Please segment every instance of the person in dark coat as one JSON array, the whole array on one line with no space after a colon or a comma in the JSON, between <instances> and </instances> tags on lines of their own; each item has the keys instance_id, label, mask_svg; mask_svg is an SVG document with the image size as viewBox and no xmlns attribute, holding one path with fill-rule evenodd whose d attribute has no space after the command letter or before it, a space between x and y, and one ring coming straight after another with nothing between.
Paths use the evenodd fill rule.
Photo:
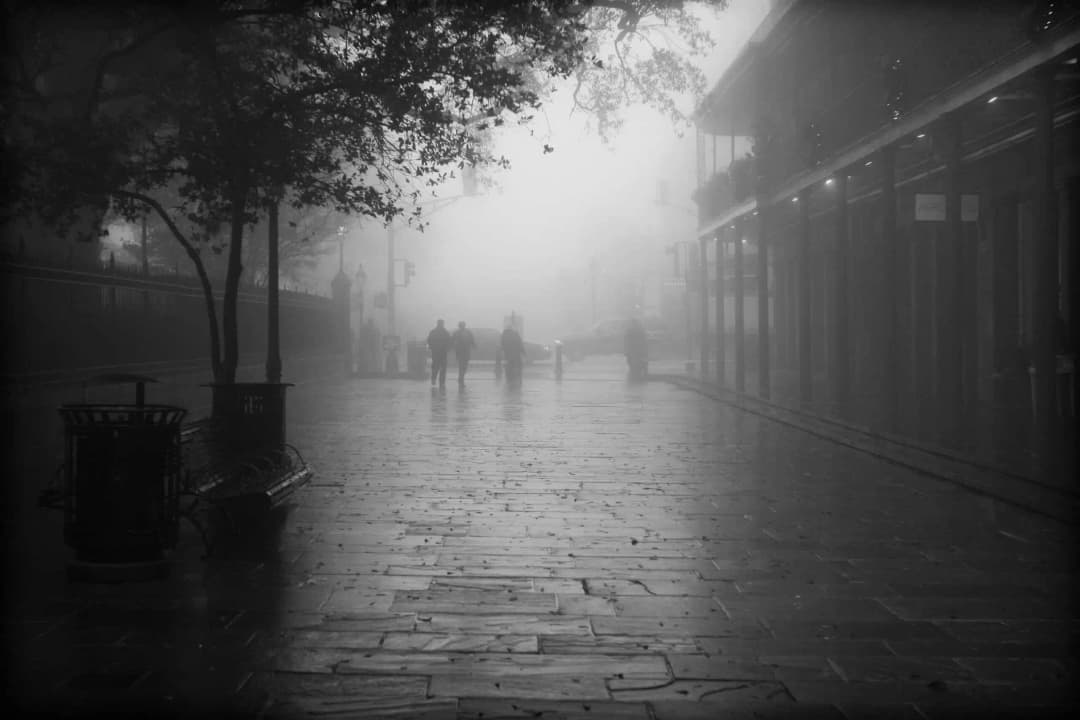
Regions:
<instances>
[{"instance_id":1,"label":"person in dark coat","mask_svg":"<svg viewBox=\"0 0 1080 720\"><path fill-rule=\"evenodd\" d=\"M648 352L648 340L646 332L640 319L632 318L628 326L624 340L624 351L632 379L643 379L647 372Z\"/></svg>"},{"instance_id":2,"label":"person in dark coat","mask_svg":"<svg viewBox=\"0 0 1080 720\"><path fill-rule=\"evenodd\" d=\"M457 330L453 333L452 342L455 352L458 369L458 380L459 386L464 386L464 379L472 349L476 347L475 339L471 331L467 329L465 321L459 321Z\"/></svg>"},{"instance_id":3,"label":"person in dark coat","mask_svg":"<svg viewBox=\"0 0 1080 720\"><path fill-rule=\"evenodd\" d=\"M507 380L513 383L520 382L522 365L525 355L525 350L522 338L513 325L508 325L504 330L500 339L500 346L506 366Z\"/></svg>"},{"instance_id":4,"label":"person in dark coat","mask_svg":"<svg viewBox=\"0 0 1080 720\"><path fill-rule=\"evenodd\" d=\"M451 336L444 326L444 319L438 319L436 326L428 333L427 344L432 356L431 377L432 387L438 378L439 387L444 388L447 365L447 357L451 342Z\"/></svg>"}]
</instances>

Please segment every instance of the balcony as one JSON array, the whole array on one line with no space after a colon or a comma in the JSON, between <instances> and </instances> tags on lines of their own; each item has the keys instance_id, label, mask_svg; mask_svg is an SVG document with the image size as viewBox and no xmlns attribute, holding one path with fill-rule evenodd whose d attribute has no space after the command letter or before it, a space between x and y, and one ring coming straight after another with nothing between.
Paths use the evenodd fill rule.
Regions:
<instances>
[{"instance_id":1,"label":"balcony","mask_svg":"<svg viewBox=\"0 0 1080 720\"><path fill-rule=\"evenodd\" d=\"M756 194L759 184L757 160L751 155L747 155L730 164L726 170L715 173L693 193L692 198L699 209L699 223L704 224L721 216L731 208L751 198Z\"/></svg>"}]
</instances>

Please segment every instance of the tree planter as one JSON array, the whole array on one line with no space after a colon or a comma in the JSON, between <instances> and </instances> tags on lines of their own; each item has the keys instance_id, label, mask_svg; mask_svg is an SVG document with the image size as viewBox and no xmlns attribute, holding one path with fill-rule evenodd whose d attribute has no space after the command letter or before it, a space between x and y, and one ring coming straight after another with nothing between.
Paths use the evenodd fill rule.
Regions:
<instances>
[{"instance_id":1,"label":"tree planter","mask_svg":"<svg viewBox=\"0 0 1080 720\"><path fill-rule=\"evenodd\" d=\"M285 447L286 390L292 383L265 383L252 383L211 384L212 395L212 417L223 424L226 430L228 445L238 452L281 449Z\"/></svg>"}]
</instances>

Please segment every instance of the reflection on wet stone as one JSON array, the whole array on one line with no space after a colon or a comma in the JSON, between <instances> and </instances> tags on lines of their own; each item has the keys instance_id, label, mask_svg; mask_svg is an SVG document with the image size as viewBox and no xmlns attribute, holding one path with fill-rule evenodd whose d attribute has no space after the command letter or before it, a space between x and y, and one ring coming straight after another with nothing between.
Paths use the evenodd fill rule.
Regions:
<instances>
[{"instance_id":1,"label":"reflection on wet stone","mask_svg":"<svg viewBox=\"0 0 1080 720\"><path fill-rule=\"evenodd\" d=\"M330 484L315 481L295 494L290 513L268 538L228 545L208 560L183 555L171 580L135 587L59 588L23 626L19 646L56 679L27 681L41 696L58 687L70 698L127 697L136 708L170 697L187 707L235 707L276 717L351 714L362 717L475 717L507 707L547 709L567 717L711 717L740 708L778 717L795 704L816 716L884 703L934 708L990 702L983 685L1019 687L1006 701L1029 702L1022 688L1044 687L1056 699L1073 676L1063 659L1076 628L1056 599L1058 539L1017 544L964 510L971 501L912 474L910 484L882 474L877 460L849 452L843 478L817 469L836 466L838 449L818 442L789 443L796 431L743 415L737 437L708 430L733 426L737 410L659 382L635 388L632 398L617 380L562 385L558 401L540 378L532 378L512 400L528 406L527 420L507 425L499 387L469 386L469 407L446 421L324 423L385 401L408 407L436 401L423 385L397 384L389 394L379 380L309 383L309 405L291 416L291 435ZM930 518L883 516L878 508L910 502L914 494L954 508L958 519L947 527ZM763 445L770 463L741 459L742 477L730 475L731 453L757 458ZM393 462L365 448L400 447ZM771 467L781 457L801 471L793 475ZM999 553L993 563L980 559L982 542ZM803 472L815 472L812 497L804 489ZM862 489L852 494L848 476L858 476Z\"/></svg>"}]
</instances>

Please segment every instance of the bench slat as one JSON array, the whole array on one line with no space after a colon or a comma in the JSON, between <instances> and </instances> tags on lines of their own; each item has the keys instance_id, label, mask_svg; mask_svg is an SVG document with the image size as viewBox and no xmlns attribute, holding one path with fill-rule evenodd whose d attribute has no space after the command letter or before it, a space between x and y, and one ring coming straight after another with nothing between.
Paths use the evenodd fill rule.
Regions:
<instances>
[{"instance_id":1,"label":"bench slat","mask_svg":"<svg viewBox=\"0 0 1080 720\"><path fill-rule=\"evenodd\" d=\"M181 436L184 460L186 488L191 494L213 502L250 495L265 495L273 506L280 504L298 487L305 483L314 473L298 454L275 450L237 455L226 446L224 431L220 424L211 419L192 423L182 429Z\"/></svg>"}]
</instances>

